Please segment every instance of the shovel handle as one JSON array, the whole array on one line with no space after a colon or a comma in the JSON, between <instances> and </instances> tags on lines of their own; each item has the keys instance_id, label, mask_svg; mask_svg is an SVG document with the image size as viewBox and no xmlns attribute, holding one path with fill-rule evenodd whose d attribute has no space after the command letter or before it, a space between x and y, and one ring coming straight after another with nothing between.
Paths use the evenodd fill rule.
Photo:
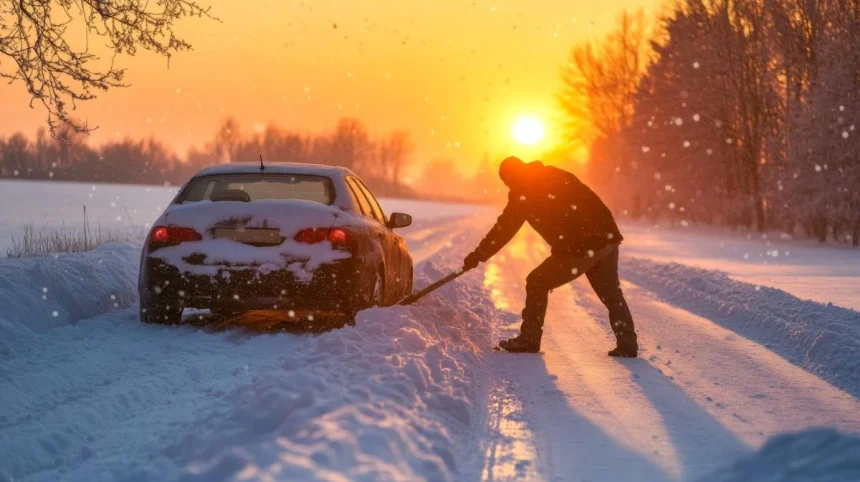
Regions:
<instances>
[{"instance_id":1,"label":"shovel handle","mask_svg":"<svg viewBox=\"0 0 860 482\"><path fill-rule=\"evenodd\" d=\"M419 291L408 296L407 296L397 303L399 305L408 305L413 303L428 294L464 274L467 270L461 268L456 271L435 282Z\"/></svg>"}]
</instances>

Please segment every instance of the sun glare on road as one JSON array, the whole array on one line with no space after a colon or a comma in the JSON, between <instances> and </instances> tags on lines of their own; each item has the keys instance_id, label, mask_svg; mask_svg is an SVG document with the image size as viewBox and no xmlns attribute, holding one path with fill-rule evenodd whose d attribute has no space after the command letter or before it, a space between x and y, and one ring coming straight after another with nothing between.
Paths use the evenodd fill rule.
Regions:
<instances>
[{"instance_id":1,"label":"sun glare on road","mask_svg":"<svg viewBox=\"0 0 860 482\"><path fill-rule=\"evenodd\" d=\"M515 122L512 129L512 133L515 140L520 143L526 145L533 145L542 140L544 136L544 126L538 119L531 117L520 117Z\"/></svg>"}]
</instances>

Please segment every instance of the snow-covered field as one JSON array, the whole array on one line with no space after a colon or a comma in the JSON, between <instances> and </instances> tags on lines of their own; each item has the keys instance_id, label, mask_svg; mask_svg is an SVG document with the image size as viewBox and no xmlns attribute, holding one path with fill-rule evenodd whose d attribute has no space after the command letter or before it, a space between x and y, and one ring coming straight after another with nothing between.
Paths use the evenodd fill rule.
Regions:
<instances>
[{"instance_id":1,"label":"snow-covered field","mask_svg":"<svg viewBox=\"0 0 860 482\"><path fill-rule=\"evenodd\" d=\"M137 318L136 277L139 246L133 243L106 246L89 253L0 261L0 480L560 480L860 481L860 305L858 252L784 240L753 240L728 234L625 225L621 275L643 346L640 360L617 360L604 356L613 343L605 312L583 279L556 290L551 297L542 355L513 355L490 352L493 342L516 331L526 275L549 251L528 228L490 262L413 306L372 309L360 313L357 326L318 335L266 334L143 325ZM12 236L26 223L73 223L85 202L92 219L128 226L125 206L138 226L151 222L173 195L167 188L0 182L2 236ZM492 209L385 199L385 208L415 214L416 226L403 231L416 263L417 288L455 269L493 220Z\"/></svg>"}]
</instances>

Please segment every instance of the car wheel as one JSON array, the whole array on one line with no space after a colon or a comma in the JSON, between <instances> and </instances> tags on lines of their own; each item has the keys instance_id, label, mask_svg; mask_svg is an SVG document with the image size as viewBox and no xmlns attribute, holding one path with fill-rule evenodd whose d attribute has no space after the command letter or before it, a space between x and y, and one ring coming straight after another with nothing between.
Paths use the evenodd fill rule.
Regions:
<instances>
[{"instance_id":1,"label":"car wheel","mask_svg":"<svg viewBox=\"0 0 860 482\"><path fill-rule=\"evenodd\" d=\"M373 290L372 297L372 302L371 306L385 306L385 292L384 279L381 271L378 271L376 277Z\"/></svg>"},{"instance_id":2,"label":"car wheel","mask_svg":"<svg viewBox=\"0 0 860 482\"><path fill-rule=\"evenodd\" d=\"M147 300L141 300L140 307L140 318L143 323L152 324L175 325L180 323L183 311L183 306L178 303L171 303L165 304L162 302L155 302Z\"/></svg>"}]
</instances>

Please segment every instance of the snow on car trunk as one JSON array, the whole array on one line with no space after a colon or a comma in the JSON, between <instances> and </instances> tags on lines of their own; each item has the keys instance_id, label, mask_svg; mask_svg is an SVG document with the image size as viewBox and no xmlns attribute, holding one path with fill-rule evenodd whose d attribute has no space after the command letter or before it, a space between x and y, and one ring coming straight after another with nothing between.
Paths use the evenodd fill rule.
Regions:
<instances>
[{"instance_id":1,"label":"snow on car trunk","mask_svg":"<svg viewBox=\"0 0 860 482\"><path fill-rule=\"evenodd\" d=\"M226 201L215 202L205 201L173 205L165 212L163 225L193 228L203 239L199 241L187 242L155 250L151 256L162 260L188 274L214 276L225 272L253 267L262 274L282 269L289 269L299 282L309 282L315 270L321 265L350 257L350 252L336 249L329 240L311 244L296 241L295 235L304 229L329 228L344 225L345 213L336 207L305 200L267 200L254 202Z\"/></svg>"}]
</instances>

